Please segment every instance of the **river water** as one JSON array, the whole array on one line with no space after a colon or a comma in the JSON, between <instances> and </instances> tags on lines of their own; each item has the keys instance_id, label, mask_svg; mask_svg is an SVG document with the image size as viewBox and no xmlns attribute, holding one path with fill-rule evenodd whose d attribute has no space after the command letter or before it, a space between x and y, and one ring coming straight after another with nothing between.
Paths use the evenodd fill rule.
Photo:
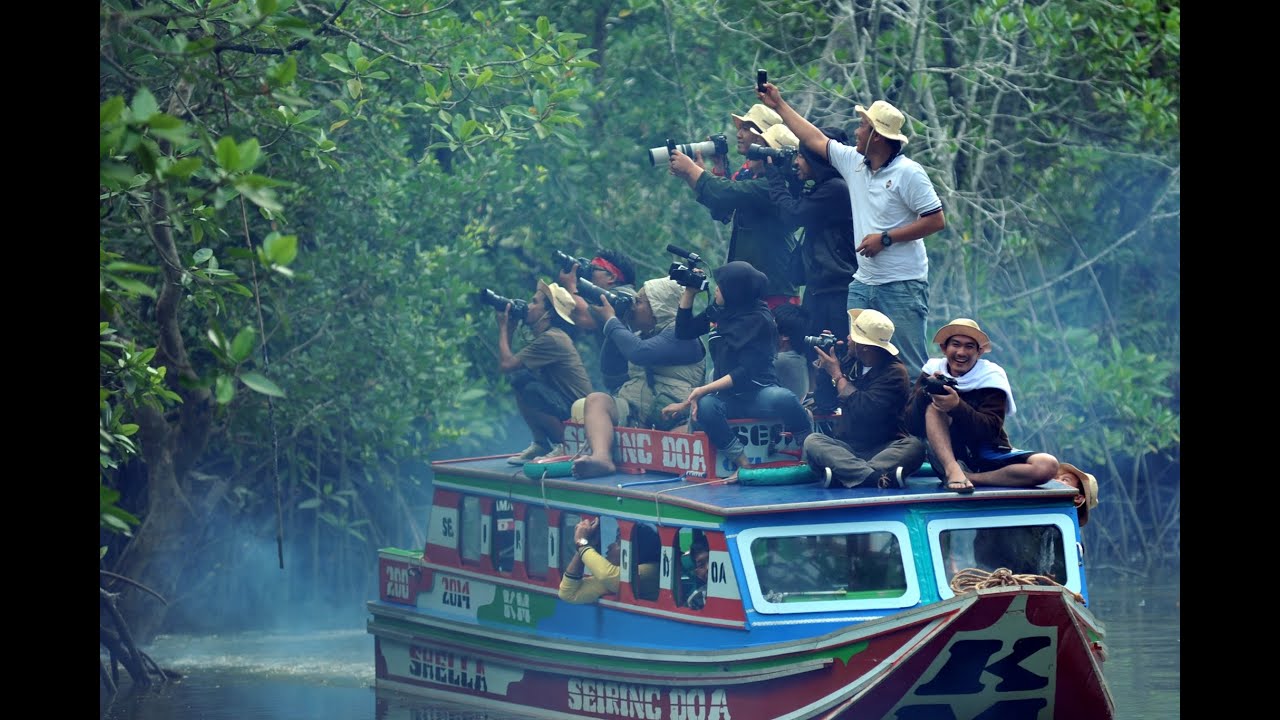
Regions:
<instances>
[{"instance_id":1,"label":"river water","mask_svg":"<svg viewBox=\"0 0 1280 720\"><path fill-rule=\"evenodd\" d=\"M372 638L360 627L300 633L269 632L208 636L161 636L145 650L159 665L184 673L184 677L144 692L131 692L122 670L122 691L105 718L114 720L524 720L515 715L499 715L374 690ZM1170 720L1180 717L1180 588L1175 576L1171 581L1158 583L1118 582L1106 585L1098 581L1091 589L1092 611L1106 626L1109 655L1103 669L1117 706L1117 720Z\"/></svg>"}]
</instances>

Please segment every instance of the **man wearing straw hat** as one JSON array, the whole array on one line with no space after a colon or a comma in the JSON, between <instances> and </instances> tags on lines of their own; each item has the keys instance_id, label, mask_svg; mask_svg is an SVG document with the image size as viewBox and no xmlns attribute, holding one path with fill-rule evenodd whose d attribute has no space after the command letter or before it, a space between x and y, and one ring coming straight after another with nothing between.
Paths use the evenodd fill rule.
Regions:
<instances>
[{"instance_id":1,"label":"man wearing straw hat","mask_svg":"<svg viewBox=\"0 0 1280 720\"><path fill-rule=\"evenodd\" d=\"M559 285L538 279L536 292L528 304L525 323L534 333L534 339L515 355L511 351L508 329L510 304L497 313L499 366L501 372L511 374L518 407L533 437L532 443L522 452L508 459L509 464L520 465L538 458L565 455L563 421L569 418L573 401L591 393L592 386L571 335L575 331L572 314L576 305L573 296Z\"/></svg>"},{"instance_id":2,"label":"man wearing straw hat","mask_svg":"<svg viewBox=\"0 0 1280 720\"><path fill-rule=\"evenodd\" d=\"M991 350L991 340L973 319L957 318L940 329L933 338L945 357L928 360L912 391L907 410L907 427L914 435L927 437L933 470L948 490L963 494L973 492L975 484L1015 487L1037 486L1059 475L1059 461L1050 454L1012 448L1004 427L1005 420L1016 412L1011 386L1003 368L981 356Z\"/></svg>"},{"instance_id":3,"label":"man wearing straw hat","mask_svg":"<svg viewBox=\"0 0 1280 720\"><path fill-rule=\"evenodd\" d=\"M820 348L815 348L819 356L819 378L830 380L836 391L841 414L837 417L836 438L813 432L804 441L803 457L819 477L823 487L854 487L870 481L882 488L906 488L906 479L923 464L925 449L922 440L905 432L903 420L909 389L909 380L898 349L890 340L895 330L892 321L877 310L847 310L849 318L848 346L843 361Z\"/></svg>"},{"instance_id":4,"label":"man wearing straw hat","mask_svg":"<svg viewBox=\"0 0 1280 720\"><path fill-rule=\"evenodd\" d=\"M889 317L898 329L898 342L910 377L919 371L929 356L925 340L929 298L928 259L923 239L945 228L942 204L929 177L920 164L900 154L908 139L903 130L905 115L889 103L878 99L868 109L856 104L855 109L862 122L855 132L855 148L829 138L782 100L776 85L765 83L765 92L758 93L763 103L775 109L804 146L833 165L845 179L851 201L853 232L859 266L848 288L847 307L877 309Z\"/></svg>"}]
</instances>

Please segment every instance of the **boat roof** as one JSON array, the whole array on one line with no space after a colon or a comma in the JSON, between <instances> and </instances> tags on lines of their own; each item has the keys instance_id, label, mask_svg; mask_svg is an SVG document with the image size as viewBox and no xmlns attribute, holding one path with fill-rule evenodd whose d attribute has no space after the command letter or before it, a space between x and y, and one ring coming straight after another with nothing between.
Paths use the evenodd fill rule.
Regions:
<instances>
[{"instance_id":1,"label":"boat roof","mask_svg":"<svg viewBox=\"0 0 1280 720\"><path fill-rule=\"evenodd\" d=\"M533 479L526 476L522 468L507 463L508 455L435 461L431 463L438 484L454 479L465 482L471 489L496 495L505 495L515 487L565 490L650 501L662 505L682 507L723 516L747 515L851 507L930 503L975 503L974 510L991 501L1042 502L1074 497L1078 490L1055 480L1030 488L978 486L973 493L965 495L946 490L933 474L910 476L907 489L882 489L875 486L860 486L853 488L822 488L816 479L811 483L776 485L727 484L717 479L688 478L677 474L652 471L636 474L619 472L594 478L556 477Z\"/></svg>"}]
</instances>

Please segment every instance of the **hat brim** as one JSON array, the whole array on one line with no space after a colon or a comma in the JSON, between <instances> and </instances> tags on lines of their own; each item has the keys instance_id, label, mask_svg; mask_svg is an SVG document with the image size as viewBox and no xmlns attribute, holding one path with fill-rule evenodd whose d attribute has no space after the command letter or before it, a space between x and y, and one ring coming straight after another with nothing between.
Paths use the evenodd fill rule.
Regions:
<instances>
[{"instance_id":1,"label":"hat brim","mask_svg":"<svg viewBox=\"0 0 1280 720\"><path fill-rule=\"evenodd\" d=\"M863 345L878 347L885 350L895 357L899 354L899 350L889 341L881 342L864 335L860 333L854 324L862 309L848 309L848 313L850 320L850 336L853 342Z\"/></svg>"},{"instance_id":2,"label":"hat brim","mask_svg":"<svg viewBox=\"0 0 1280 720\"><path fill-rule=\"evenodd\" d=\"M980 351L985 354L991 350L991 344L989 336L981 330L963 324L948 324L936 332L932 342L937 345L942 345L951 337L955 335L963 335L974 338L979 344Z\"/></svg>"},{"instance_id":3,"label":"hat brim","mask_svg":"<svg viewBox=\"0 0 1280 720\"><path fill-rule=\"evenodd\" d=\"M868 120L877 133L886 138L900 141L905 147L909 142L909 138L900 132L896 133L888 132L887 129L870 116L866 108L860 105L855 105L855 111L859 116Z\"/></svg>"},{"instance_id":4,"label":"hat brim","mask_svg":"<svg viewBox=\"0 0 1280 720\"><path fill-rule=\"evenodd\" d=\"M1088 522L1090 510L1098 505L1097 484L1096 478L1092 474L1083 472L1070 463L1060 462L1060 469L1074 476L1079 484L1079 490L1084 495L1085 501L1077 508L1079 525L1083 526Z\"/></svg>"},{"instance_id":5,"label":"hat brim","mask_svg":"<svg viewBox=\"0 0 1280 720\"><path fill-rule=\"evenodd\" d=\"M572 300L572 296L570 294L570 304L568 310L562 309L551 286L547 284L543 279L537 279L537 289L545 294L550 305L558 316L571 325L576 325L572 315L572 311L575 304ZM567 294L569 292L557 285L554 286Z\"/></svg>"},{"instance_id":6,"label":"hat brim","mask_svg":"<svg viewBox=\"0 0 1280 720\"><path fill-rule=\"evenodd\" d=\"M736 129L741 129L744 123L750 123L754 129L753 132L760 134L764 131L759 128L758 123L750 118L745 116L741 116L730 114Z\"/></svg>"}]
</instances>

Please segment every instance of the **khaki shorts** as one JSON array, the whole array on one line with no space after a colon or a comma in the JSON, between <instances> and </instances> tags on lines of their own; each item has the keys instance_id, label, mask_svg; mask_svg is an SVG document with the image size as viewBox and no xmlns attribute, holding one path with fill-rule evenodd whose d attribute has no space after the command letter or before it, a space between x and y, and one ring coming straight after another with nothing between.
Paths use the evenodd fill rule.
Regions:
<instances>
[{"instance_id":1,"label":"khaki shorts","mask_svg":"<svg viewBox=\"0 0 1280 720\"><path fill-rule=\"evenodd\" d=\"M618 419L617 426L629 426L628 421L631 416L631 409L629 404L625 399L613 397L618 414ZM576 423L585 424L585 398L580 398L574 402L571 408L571 421Z\"/></svg>"}]
</instances>

